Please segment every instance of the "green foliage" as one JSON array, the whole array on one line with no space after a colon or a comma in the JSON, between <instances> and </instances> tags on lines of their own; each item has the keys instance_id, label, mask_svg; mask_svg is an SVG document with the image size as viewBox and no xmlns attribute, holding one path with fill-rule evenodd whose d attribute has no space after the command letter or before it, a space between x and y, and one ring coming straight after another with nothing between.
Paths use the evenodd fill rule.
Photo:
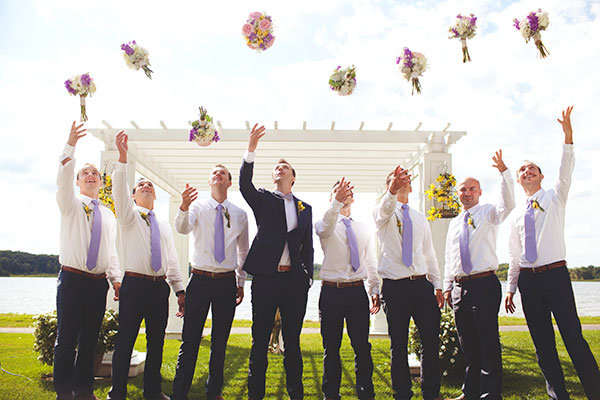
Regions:
<instances>
[{"instance_id":1,"label":"green foliage","mask_svg":"<svg viewBox=\"0 0 600 400\"><path fill-rule=\"evenodd\" d=\"M439 354L440 366L443 376L460 376L464 371L464 359L460 348L458 336L454 320L453 312L450 308L446 308L441 312L439 343ZM419 333L413 321L411 321L409 336L409 341L408 350L420 358L422 351L422 346Z\"/></svg>"},{"instance_id":2,"label":"green foliage","mask_svg":"<svg viewBox=\"0 0 600 400\"><path fill-rule=\"evenodd\" d=\"M33 350L39 353L38 360L44 364L53 365L54 348L57 334L57 319L56 312L39 315L35 319L34 341ZM118 330L118 313L111 309L105 311L96 348L96 353L101 355L114 349L116 337Z\"/></svg>"},{"instance_id":3,"label":"green foliage","mask_svg":"<svg viewBox=\"0 0 600 400\"><path fill-rule=\"evenodd\" d=\"M13 275L23 275L46 274L50 274L57 275L60 268L57 255L50 255L44 254L38 255L25 252L4 250L0 252L0 276Z\"/></svg>"},{"instance_id":4,"label":"green foliage","mask_svg":"<svg viewBox=\"0 0 600 400\"><path fill-rule=\"evenodd\" d=\"M498 269L496 272L496 274L499 280L502 281L506 281L508 276L508 267L509 267L508 263L504 263L500 264Z\"/></svg>"}]
</instances>

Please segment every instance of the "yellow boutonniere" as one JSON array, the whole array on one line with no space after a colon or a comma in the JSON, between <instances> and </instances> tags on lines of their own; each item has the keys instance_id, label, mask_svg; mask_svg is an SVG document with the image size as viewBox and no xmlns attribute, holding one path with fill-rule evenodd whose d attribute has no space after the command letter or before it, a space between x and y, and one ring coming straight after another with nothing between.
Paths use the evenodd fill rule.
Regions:
<instances>
[{"instance_id":1,"label":"yellow boutonniere","mask_svg":"<svg viewBox=\"0 0 600 400\"><path fill-rule=\"evenodd\" d=\"M305 206L303 205L302 201L298 201L297 204L298 212L301 212L305 210Z\"/></svg>"},{"instance_id":2,"label":"yellow boutonniere","mask_svg":"<svg viewBox=\"0 0 600 400\"><path fill-rule=\"evenodd\" d=\"M396 216L398 230L401 235L402 233L402 223L398 217Z\"/></svg>"},{"instance_id":3,"label":"yellow boutonniere","mask_svg":"<svg viewBox=\"0 0 600 400\"><path fill-rule=\"evenodd\" d=\"M228 208L223 208L223 213L227 221L227 228L230 228L230 221L231 217L227 209Z\"/></svg>"},{"instance_id":4,"label":"yellow boutonniere","mask_svg":"<svg viewBox=\"0 0 600 400\"><path fill-rule=\"evenodd\" d=\"M87 219L89 222L89 218L93 211L93 209L89 207L84 203L82 203L84 210L86 214Z\"/></svg>"},{"instance_id":5,"label":"yellow boutonniere","mask_svg":"<svg viewBox=\"0 0 600 400\"><path fill-rule=\"evenodd\" d=\"M470 216L467 221L468 225L470 225L474 228L472 229L476 229L476 228L473 218Z\"/></svg>"},{"instance_id":6,"label":"yellow boutonniere","mask_svg":"<svg viewBox=\"0 0 600 400\"><path fill-rule=\"evenodd\" d=\"M542 208L537 199L535 199L534 201L533 199L532 206L534 209L538 209L542 211L543 212L545 212L546 211Z\"/></svg>"},{"instance_id":7,"label":"yellow boutonniere","mask_svg":"<svg viewBox=\"0 0 600 400\"><path fill-rule=\"evenodd\" d=\"M150 223L149 218L147 213L139 212L141 217L145 221L148 226L150 226Z\"/></svg>"}]
</instances>

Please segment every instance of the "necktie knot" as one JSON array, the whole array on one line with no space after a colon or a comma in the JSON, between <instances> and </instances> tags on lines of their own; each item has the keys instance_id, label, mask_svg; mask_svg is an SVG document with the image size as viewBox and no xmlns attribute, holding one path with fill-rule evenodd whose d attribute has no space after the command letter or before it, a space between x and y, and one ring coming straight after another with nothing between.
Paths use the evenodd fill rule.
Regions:
<instances>
[{"instance_id":1,"label":"necktie knot","mask_svg":"<svg viewBox=\"0 0 600 400\"><path fill-rule=\"evenodd\" d=\"M408 211L409 207L408 204L403 204L402 207L403 211Z\"/></svg>"},{"instance_id":2,"label":"necktie knot","mask_svg":"<svg viewBox=\"0 0 600 400\"><path fill-rule=\"evenodd\" d=\"M94 206L97 206L99 203L100 202L96 199L92 199L91 202Z\"/></svg>"},{"instance_id":3,"label":"necktie knot","mask_svg":"<svg viewBox=\"0 0 600 400\"><path fill-rule=\"evenodd\" d=\"M347 227L351 225L351 220L349 218L346 218L342 219L343 222L346 226Z\"/></svg>"},{"instance_id":4,"label":"necktie knot","mask_svg":"<svg viewBox=\"0 0 600 400\"><path fill-rule=\"evenodd\" d=\"M275 192L277 193L274 193L278 198L286 200L290 200L293 199L293 194L291 192L287 194L283 194L279 192Z\"/></svg>"},{"instance_id":5,"label":"necktie knot","mask_svg":"<svg viewBox=\"0 0 600 400\"><path fill-rule=\"evenodd\" d=\"M531 199L527 200L527 209L531 209L533 206L533 202L535 202Z\"/></svg>"},{"instance_id":6,"label":"necktie knot","mask_svg":"<svg viewBox=\"0 0 600 400\"><path fill-rule=\"evenodd\" d=\"M149 216L154 216L155 215L153 211L151 209L148 213Z\"/></svg>"},{"instance_id":7,"label":"necktie knot","mask_svg":"<svg viewBox=\"0 0 600 400\"><path fill-rule=\"evenodd\" d=\"M221 212L223 208L222 204L218 204L216 207L217 212Z\"/></svg>"},{"instance_id":8,"label":"necktie knot","mask_svg":"<svg viewBox=\"0 0 600 400\"><path fill-rule=\"evenodd\" d=\"M470 212L468 211L466 211L464 217L464 222L467 223L468 223L468 220L470 216Z\"/></svg>"}]
</instances>

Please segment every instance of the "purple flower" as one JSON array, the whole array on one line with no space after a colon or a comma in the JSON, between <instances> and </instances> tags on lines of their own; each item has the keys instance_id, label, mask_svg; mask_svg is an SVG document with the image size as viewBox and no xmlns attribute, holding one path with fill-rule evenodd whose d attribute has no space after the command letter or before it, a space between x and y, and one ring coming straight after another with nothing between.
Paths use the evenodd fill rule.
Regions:
<instances>
[{"instance_id":1,"label":"purple flower","mask_svg":"<svg viewBox=\"0 0 600 400\"><path fill-rule=\"evenodd\" d=\"M81 75L81 81L82 85L86 86L90 86L92 80L88 73Z\"/></svg>"},{"instance_id":2,"label":"purple flower","mask_svg":"<svg viewBox=\"0 0 600 400\"><path fill-rule=\"evenodd\" d=\"M404 58L403 56L404 61L403 66L408 68L412 68L414 65L414 63L412 61L413 55L411 51L406 47L404 49Z\"/></svg>"},{"instance_id":3,"label":"purple flower","mask_svg":"<svg viewBox=\"0 0 600 400\"><path fill-rule=\"evenodd\" d=\"M401 57L397 57L396 62L396 64L399 64L402 58Z\"/></svg>"},{"instance_id":4,"label":"purple flower","mask_svg":"<svg viewBox=\"0 0 600 400\"><path fill-rule=\"evenodd\" d=\"M131 55L134 54L134 51L132 47L127 44L122 44L121 47L121 49L125 51L127 55ZM135 40L133 43L135 44Z\"/></svg>"},{"instance_id":5,"label":"purple flower","mask_svg":"<svg viewBox=\"0 0 600 400\"><path fill-rule=\"evenodd\" d=\"M272 40L273 36L269 33L265 38L265 40L264 38L265 42L270 42Z\"/></svg>"},{"instance_id":6,"label":"purple flower","mask_svg":"<svg viewBox=\"0 0 600 400\"><path fill-rule=\"evenodd\" d=\"M477 17L471 17L470 19L470 23L473 27L474 26L476 25Z\"/></svg>"},{"instance_id":7,"label":"purple flower","mask_svg":"<svg viewBox=\"0 0 600 400\"><path fill-rule=\"evenodd\" d=\"M458 37L459 35L458 30L457 32L456 28L452 28L451 31L452 31L454 35Z\"/></svg>"},{"instance_id":8,"label":"purple flower","mask_svg":"<svg viewBox=\"0 0 600 400\"><path fill-rule=\"evenodd\" d=\"M539 28L539 20L535 12L531 12L527 17L528 21L529 21L529 25L532 32L537 32Z\"/></svg>"},{"instance_id":9,"label":"purple flower","mask_svg":"<svg viewBox=\"0 0 600 400\"><path fill-rule=\"evenodd\" d=\"M136 45L136 41L134 39L131 43L134 45Z\"/></svg>"},{"instance_id":10,"label":"purple flower","mask_svg":"<svg viewBox=\"0 0 600 400\"><path fill-rule=\"evenodd\" d=\"M214 142L218 142L220 139L219 134L218 136L218 131L215 131L215 133L213 139Z\"/></svg>"},{"instance_id":11,"label":"purple flower","mask_svg":"<svg viewBox=\"0 0 600 400\"><path fill-rule=\"evenodd\" d=\"M252 42L256 40L257 36L255 32L253 32L249 35L248 39Z\"/></svg>"},{"instance_id":12,"label":"purple flower","mask_svg":"<svg viewBox=\"0 0 600 400\"><path fill-rule=\"evenodd\" d=\"M198 132L197 131L197 130L193 128L193 129L190 130L189 137L189 141L193 141Z\"/></svg>"},{"instance_id":13,"label":"purple flower","mask_svg":"<svg viewBox=\"0 0 600 400\"><path fill-rule=\"evenodd\" d=\"M72 95L76 95L76 91L71 87L72 81L70 80L66 80L64 83L66 88L70 94L71 93Z\"/></svg>"},{"instance_id":14,"label":"purple flower","mask_svg":"<svg viewBox=\"0 0 600 400\"><path fill-rule=\"evenodd\" d=\"M518 19L516 17L514 20L514 25L517 30L520 30L520 23Z\"/></svg>"}]
</instances>

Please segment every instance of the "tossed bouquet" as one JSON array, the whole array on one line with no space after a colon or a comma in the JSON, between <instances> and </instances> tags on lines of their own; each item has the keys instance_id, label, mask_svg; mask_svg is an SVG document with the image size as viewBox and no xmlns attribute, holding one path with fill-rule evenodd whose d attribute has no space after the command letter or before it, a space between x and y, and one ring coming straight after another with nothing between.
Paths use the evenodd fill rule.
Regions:
<instances>
[{"instance_id":1,"label":"tossed bouquet","mask_svg":"<svg viewBox=\"0 0 600 400\"><path fill-rule=\"evenodd\" d=\"M86 111L86 104L85 99L88 94L91 96L96 90L96 86L93 80L90 76L89 73L85 73L66 80L64 84L67 90L71 95L76 96L80 96L81 115L80 120L83 121L87 121L88 119Z\"/></svg>"},{"instance_id":2,"label":"tossed bouquet","mask_svg":"<svg viewBox=\"0 0 600 400\"><path fill-rule=\"evenodd\" d=\"M477 27L476 24L477 18L472 13L468 16L463 16L460 14L457 15L454 25L449 28L450 39L459 38L462 44L463 62L471 61L467 46L467 39L472 39L476 35L476 31Z\"/></svg>"},{"instance_id":3,"label":"tossed bouquet","mask_svg":"<svg viewBox=\"0 0 600 400\"><path fill-rule=\"evenodd\" d=\"M353 66L342 69L341 70L341 66L338 66L330 77L329 82L330 88L341 96L346 96L352 94L356 86L356 68Z\"/></svg>"},{"instance_id":4,"label":"tossed bouquet","mask_svg":"<svg viewBox=\"0 0 600 400\"><path fill-rule=\"evenodd\" d=\"M242 33L246 41L247 46L260 52L265 50L271 47L275 39L273 32L273 25L271 16L265 14L260 12L251 12L246 22L242 28Z\"/></svg>"},{"instance_id":5,"label":"tossed bouquet","mask_svg":"<svg viewBox=\"0 0 600 400\"><path fill-rule=\"evenodd\" d=\"M197 120L192 122L192 128L189 134L189 141L194 141L200 146L204 147L209 145L220 140L218 133L213 124L213 120L207 113L206 109L200 106L200 118Z\"/></svg>"},{"instance_id":6,"label":"tossed bouquet","mask_svg":"<svg viewBox=\"0 0 600 400\"><path fill-rule=\"evenodd\" d=\"M533 38L535 44L540 54L540 58L545 58L549 53L545 46L542 44L540 31L546 30L549 24L549 20L548 13L538 9L537 13L533 11L528 14L526 18L520 21L515 18L514 21L514 25L521 33L527 42Z\"/></svg>"},{"instance_id":7,"label":"tossed bouquet","mask_svg":"<svg viewBox=\"0 0 600 400\"><path fill-rule=\"evenodd\" d=\"M412 94L414 95L415 89L418 95L421 93L421 86L419 80L419 78L427 68L427 59L423 54L411 51L409 48L405 47L401 56L397 57L396 64L400 64L400 70L407 81L411 82L412 86Z\"/></svg>"},{"instance_id":8,"label":"tossed bouquet","mask_svg":"<svg viewBox=\"0 0 600 400\"><path fill-rule=\"evenodd\" d=\"M127 43L123 43L120 49L124 51L123 55L126 62L129 68L136 70L143 69L143 70L148 78L152 79L151 74L153 72L150 68L149 54L147 50L137 44L135 40Z\"/></svg>"}]
</instances>

